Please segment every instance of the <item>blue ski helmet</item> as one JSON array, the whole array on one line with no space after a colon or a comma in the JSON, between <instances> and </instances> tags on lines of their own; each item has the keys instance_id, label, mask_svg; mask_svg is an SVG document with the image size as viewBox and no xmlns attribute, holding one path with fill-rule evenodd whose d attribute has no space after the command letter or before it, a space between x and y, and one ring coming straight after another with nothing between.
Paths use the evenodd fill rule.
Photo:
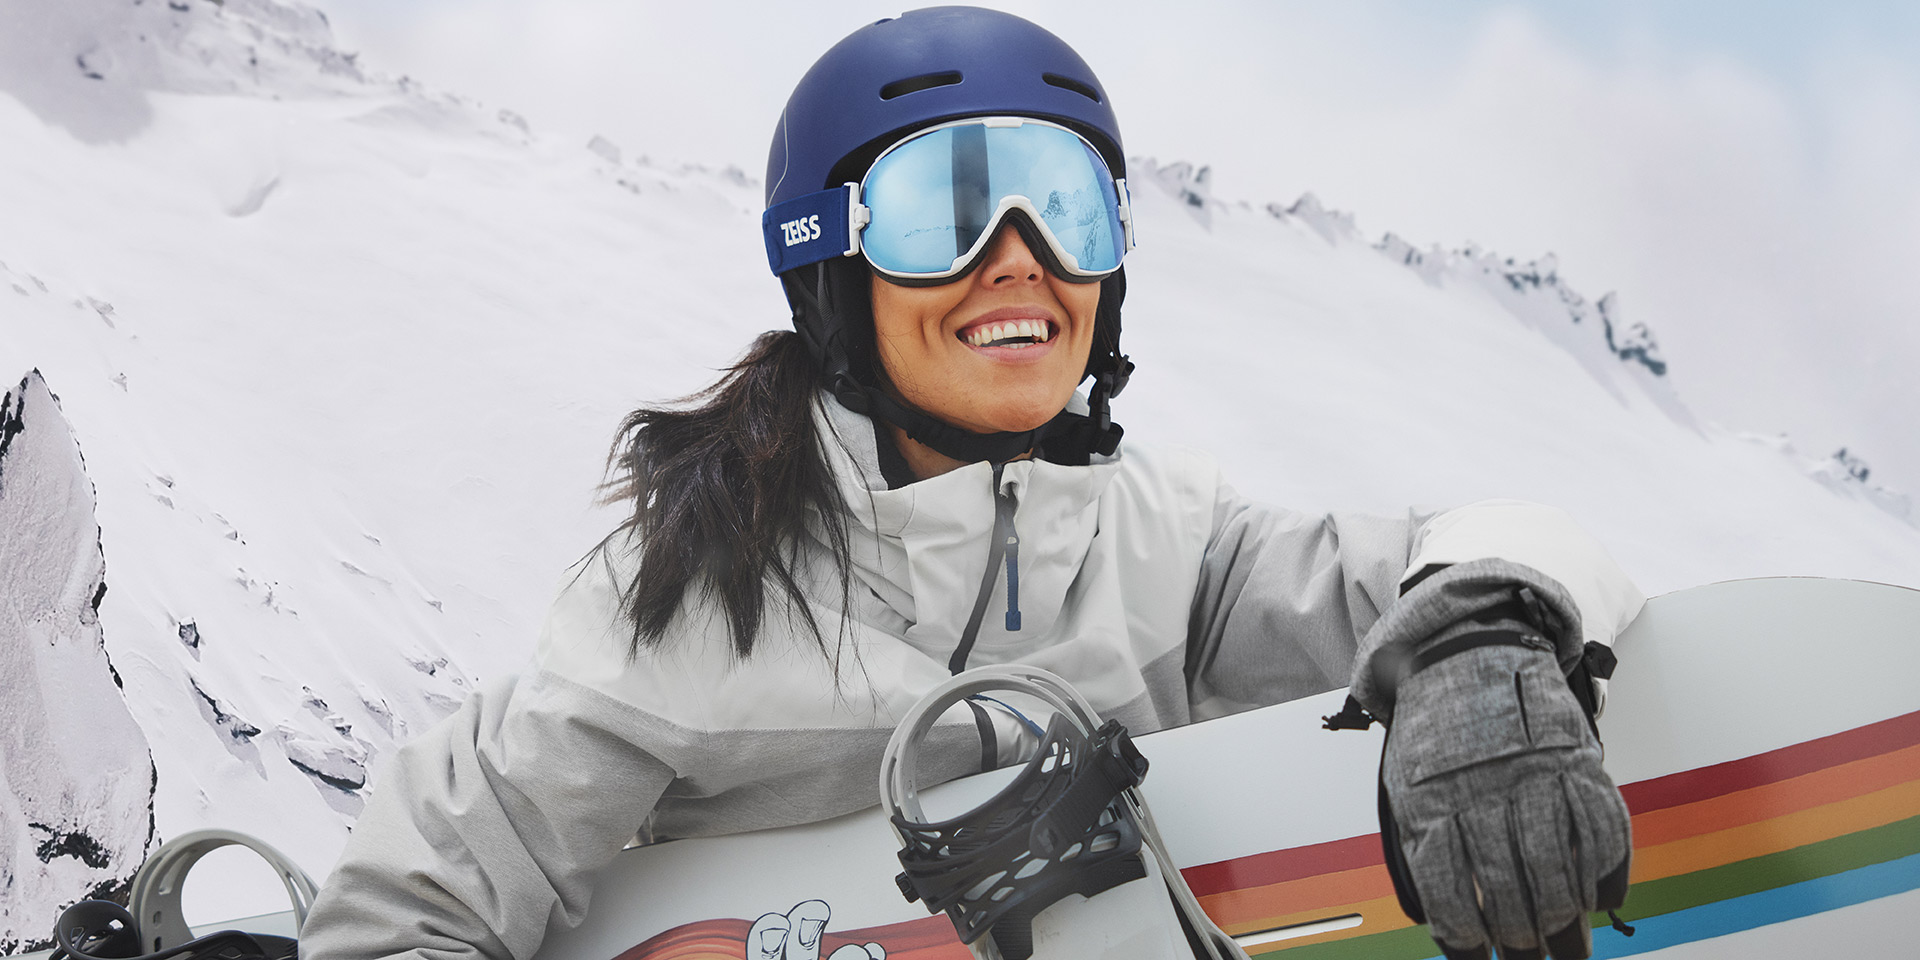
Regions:
<instances>
[{"instance_id":1,"label":"blue ski helmet","mask_svg":"<svg viewBox=\"0 0 1920 960\"><path fill-rule=\"evenodd\" d=\"M1092 143L1115 177L1125 177L1125 158L1117 123L1104 88L1082 58L1060 38L1021 17L982 8L949 6L915 10L862 27L832 47L807 71L791 95L775 129L768 157L766 200L768 208L860 178L884 149L915 130L952 120L981 116L1022 116L1050 121L1072 129ZM960 430L892 400L876 387L868 268L859 256L807 264L780 272L797 328L820 366L828 388L844 407L898 424L914 439L956 459L1003 461L1036 449L1047 459L1084 463L1090 453L1111 454L1122 432L1109 418L1107 400L1123 388L1134 365L1119 351L1120 305L1125 293L1124 267L1102 280L1095 344L1086 372L1096 380L1089 397L1090 416L1065 413L1035 431L979 435ZM1034 246L1029 226L1017 216L1013 222Z\"/></svg>"},{"instance_id":2,"label":"blue ski helmet","mask_svg":"<svg viewBox=\"0 0 1920 960\"><path fill-rule=\"evenodd\" d=\"M916 10L863 27L836 44L809 69L793 92L775 130L768 161L765 195L768 207L855 178L865 170L849 168L912 131L948 120L991 115L1026 116L1051 120L1075 130L1094 144L1116 177L1125 177L1125 160L1118 125L1105 92L1092 70L1070 46L1043 28L1014 15L980 8L952 6Z\"/></svg>"}]
</instances>

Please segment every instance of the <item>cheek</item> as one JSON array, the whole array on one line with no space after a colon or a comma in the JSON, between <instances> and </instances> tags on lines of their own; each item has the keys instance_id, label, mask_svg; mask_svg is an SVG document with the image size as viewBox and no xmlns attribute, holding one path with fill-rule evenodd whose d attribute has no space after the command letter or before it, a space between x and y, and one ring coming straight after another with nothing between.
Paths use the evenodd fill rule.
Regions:
<instances>
[{"instance_id":1,"label":"cheek","mask_svg":"<svg viewBox=\"0 0 1920 960\"><path fill-rule=\"evenodd\" d=\"M917 338L939 329L942 320L959 300L945 287L914 288L892 284L875 277L871 282L871 297L873 320L877 337L883 342L890 340L900 342L907 338Z\"/></svg>"},{"instance_id":2,"label":"cheek","mask_svg":"<svg viewBox=\"0 0 1920 960\"><path fill-rule=\"evenodd\" d=\"M938 337L944 319L961 299L951 287L955 286L919 288L895 285L874 277L871 290L876 356L885 377L897 388L928 384L945 366L939 359L939 345L933 338Z\"/></svg>"},{"instance_id":3,"label":"cheek","mask_svg":"<svg viewBox=\"0 0 1920 960\"><path fill-rule=\"evenodd\" d=\"M1098 283L1080 284L1062 284L1057 293L1062 305L1075 320L1077 328L1085 333L1080 339L1090 347L1093 340L1100 294L1102 285Z\"/></svg>"},{"instance_id":4,"label":"cheek","mask_svg":"<svg viewBox=\"0 0 1920 960\"><path fill-rule=\"evenodd\" d=\"M903 303L892 292L892 286L876 279L871 293L872 314L877 340L883 343L898 334L910 312L907 304Z\"/></svg>"}]
</instances>

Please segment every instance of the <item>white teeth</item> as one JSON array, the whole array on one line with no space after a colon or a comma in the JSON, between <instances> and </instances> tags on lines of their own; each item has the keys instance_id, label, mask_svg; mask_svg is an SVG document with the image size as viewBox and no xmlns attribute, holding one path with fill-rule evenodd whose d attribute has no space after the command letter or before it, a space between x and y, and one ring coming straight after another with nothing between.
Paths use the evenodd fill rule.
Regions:
<instances>
[{"instance_id":1,"label":"white teeth","mask_svg":"<svg viewBox=\"0 0 1920 960\"><path fill-rule=\"evenodd\" d=\"M1037 343L1046 343L1052 338L1051 324L1043 320L1022 320L1014 322L986 324L976 329L965 339L970 345L984 347L996 342L1020 338L1025 338ZM1024 346L1029 344L1006 344L1011 347Z\"/></svg>"}]
</instances>

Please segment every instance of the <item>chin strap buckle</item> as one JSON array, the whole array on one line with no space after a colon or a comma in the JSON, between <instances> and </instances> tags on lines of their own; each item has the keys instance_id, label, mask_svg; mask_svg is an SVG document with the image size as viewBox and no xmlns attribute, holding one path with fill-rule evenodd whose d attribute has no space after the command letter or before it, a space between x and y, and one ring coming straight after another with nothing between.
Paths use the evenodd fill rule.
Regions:
<instances>
[{"instance_id":1,"label":"chin strap buckle","mask_svg":"<svg viewBox=\"0 0 1920 960\"><path fill-rule=\"evenodd\" d=\"M1135 368L1135 364L1126 355L1116 355L1113 363L1108 372L1102 375L1110 384L1108 397L1117 397L1126 387Z\"/></svg>"},{"instance_id":2,"label":"chin strap buckle","mask_svg":"<svg viewBox=\"0 0 1920 960\"><path fill-rule=\"evenodd\" d=\"M857 382L850 374L842 373L832 377L831 392L843 407L855 413L863 415L871 415L871 406L866 389Z\"/></svg>"},{"instance_id":3,"label":"chin strap buckle","mask_svg":"<svg viewBox=\"0 0 1920 960\"><path fill-rule=\"evenodd\" d=\"M1089 399L1091 419L1097 432L1104 434L1111 427L1109 401L1121 393L1129 381L1134 365L1127 357L1116 355L1108 368L1097 375Z\"/></svg>"}]
</instances>

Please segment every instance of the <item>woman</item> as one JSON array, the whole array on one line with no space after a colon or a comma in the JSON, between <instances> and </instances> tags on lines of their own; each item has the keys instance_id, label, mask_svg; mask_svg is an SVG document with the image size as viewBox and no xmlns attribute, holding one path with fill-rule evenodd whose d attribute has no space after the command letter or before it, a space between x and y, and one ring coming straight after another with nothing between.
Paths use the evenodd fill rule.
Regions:
<instances>
[{"instance_id":1,"label":"woman","mask_svg":"<svg viewBox=\"0 0 1920 960\"><path fill-rule=\"evenodd\" d=\"M1454 738L1459 723L1500 726L1528 674L1552 675L1559 708L1574 703L1560 672L1578 661L1582 635L1604 642L1637 611L1639 596L1598 547L1557 513L1524 504L1482 505L1431 517L1302 516L1237 498L1201 454L1122 442L1108 409L1133 367L1120 350L1121 263L1133 240L1120 137L1103 88L1078 55L1050 33L1008 14L938 7L867 26L829 50L798 85L776 130L767 175L766 245L793 307L794 332L766 334L697 407L636 411L616 447L616 495L633 501L633 517L565 582L527 674L484 690L391 761L304 933L303 952L321 960L397 955L529 957L551 922L577 923L589 905L588 877L634 836L694 836L803 823L871 806L878 759L894 722L921 693L968 665L1019 660L1065 676L1104 714L1142 733L1349 684L1383 717L1440 678L1455 715L1478 694L1448 672L1461 663L1499 673L1487 710L1421 727ZM1429 846L1409 866L1450 949L1574 950L1568 911L1594 905L1592 868L1556 906L1524 890L1456 922L1458 885ZM920 764L927 781L1017 758L1019 725L983 708L973 723L939 727ZM1502 631L1525 642L1474 641L1470 656L1417 658L1440 643ZM1596 844L1595 819L1576 803L1574 846ZM1425 580L1381 622L1412 571ZM1486 770L1538 752L1522 744Z\"/></svg>"}]
</instances>

